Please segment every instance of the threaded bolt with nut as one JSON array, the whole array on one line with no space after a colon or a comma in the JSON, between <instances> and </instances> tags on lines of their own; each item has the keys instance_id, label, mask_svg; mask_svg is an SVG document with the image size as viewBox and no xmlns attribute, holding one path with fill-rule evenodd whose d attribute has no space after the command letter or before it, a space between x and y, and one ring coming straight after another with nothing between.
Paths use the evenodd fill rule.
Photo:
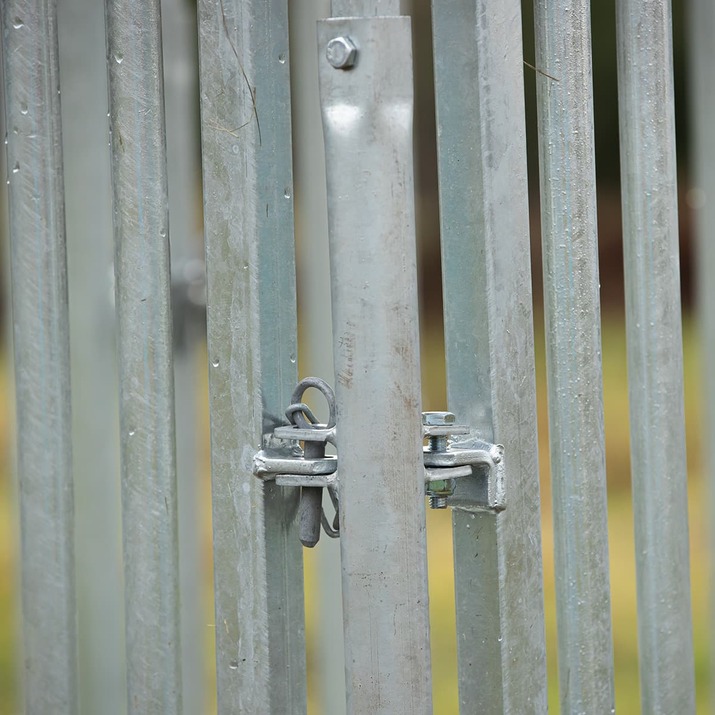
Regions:
<instances>
[{"instance_id":1,"label":"threaded bolt with nut","mask_svg":"<svg viewBox=\"0 0 715 715\"><path fill-rule=\"evenodd\" d=\"M454 414L450 412L423 412L422 417L423 425L430 426L446 427L454 424L455 420ZM428 444L430 452L446 452L448 444L448 439L447 435L430 435L428 438Z\"/></svg>"},{"instance_id":2,"label":"threaded bolt with nut","mask_svg":"<svg viewBox=\"0 0 715 715\"><path fill-rule=\"evenodd\" d=\"M426 489L429 497L429 504L431 509L446 509L448 498L454 491L454 482L451 478L446 480L434 482ZM455 415L450 412L423 412L422 417L423 426L440 427L449 427L455 423ZM428 448L430 452L439 453L446 452L448 447L448 435L428 435Z\"/></svg>"}]
</instances>

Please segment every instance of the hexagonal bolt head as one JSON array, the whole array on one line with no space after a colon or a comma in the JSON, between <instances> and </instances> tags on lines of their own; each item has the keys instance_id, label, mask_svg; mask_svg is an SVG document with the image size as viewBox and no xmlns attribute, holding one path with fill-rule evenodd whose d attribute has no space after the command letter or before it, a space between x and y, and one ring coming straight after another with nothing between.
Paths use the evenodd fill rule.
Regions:
<instances>
[{"instance_id":1,"label":"hexagonal bolt head","mask_svg":"<svg viewBox=\"0 0 715 715\"><path fill-rule=\"evenodd\" d=\"M455 415L450 412L422 412L422 424L426 426L448 426L455 423Z\"/></svg>"},{"instance_id":2,"label":"hexagonal bolt head","mask_svg":"<svg viewBox=\"0 0 715 715\"><path fill-rule=\"evenodd\" d=\"M340 36L329 41L326 48L326 57L331 66L337 69L349 69L354 65L357 55L357 49L353 42L348 37Z\"/></svg>"},{"instance_id":3,"label":"hexagonal bolt head","mask_svg":"<svg viewBox=\"0 0 715 715\"><path fill-rule=\"evenodd\" d=\"M424 426L435 427L441 427L454 425L455 419L455 415L450 412L422 412L422 422ZM437 436L431 435L428 439L428 443L430 451L435 452L443 452L447 450L448 444L448 440L446 435Z\"/></svg>"}]
</instances>

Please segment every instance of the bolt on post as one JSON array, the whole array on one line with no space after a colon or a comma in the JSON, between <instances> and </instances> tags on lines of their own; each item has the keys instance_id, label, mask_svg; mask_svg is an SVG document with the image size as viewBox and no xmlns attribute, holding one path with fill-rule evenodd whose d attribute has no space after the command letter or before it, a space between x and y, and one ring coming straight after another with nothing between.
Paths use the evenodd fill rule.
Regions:
<instances>
[{"instance_id":1,"label":"bolt on post","mask_svg":"<svg viewBox=\"0 0 715 715\"><path fill-rule=\"evenodd\" d=\"M445 509L447 505L447 498L453 494L455 485L453 479L432 481L427 488L426 493L429 498L430 509ZM436 427L447 427L455 424L455 415L450 412L423 412L422 417L423 426ZM441 434L439 435L428 435L428 451L435 453L442 453L447 451L449 434Z\"/></svg>"},{"instance_id":2,"label":"bolt on post","mask_svg":"<svg viewBox=\"0 0 715 715\"><path fill-rule=\"evenodd\" d=\"M331 66L337 69L349 69L354 65L357 55L357 48L349 37L340 36L330 40L327 45L326 50L326 57Z\"/></svg>"}]
</instances>

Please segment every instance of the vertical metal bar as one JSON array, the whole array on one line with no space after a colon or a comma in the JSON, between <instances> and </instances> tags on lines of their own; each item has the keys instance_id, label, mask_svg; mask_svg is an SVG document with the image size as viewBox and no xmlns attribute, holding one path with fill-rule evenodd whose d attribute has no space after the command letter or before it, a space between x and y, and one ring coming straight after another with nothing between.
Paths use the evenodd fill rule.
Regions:
<instances>
[{"instance_id":1,"label":"vertical metal bar","mask_svg":"<svg viewBox=\"0 0 715 715\"><path fill-rule=\"evenodd\" d=\"M299 490L262 484L252 475L252 456L261 445L261 437L282 422L296 379L296 325L287 7L285 0L201 0L199 4L199 39L204 207L208 293L208 346L209 356L218 698L219 713L306 713L302 555L295 520Z\"/></svg>"},{"instance_id":2,"label":"vertical metal bar","mask_svg":"<svg viewBox=\"0 0 715 715\"><path fill-rule=\"evenodd\" d=\"M54 2L5 1L2 11L12 276L22 568L25 708L28 713L75 713L77 709L77 662L74 563L74 540L71 430L69 339L56 6Z\"/></svg>"},{"instance_id":3,"label":"vertical metal bar","mask_svg":"<svg viewBox=\"0 0 715 715\"><path fill-rule=\"evenodd\" d=\"M347 709L348 713L431 713L431 691L423 465L420 414L420 385L412 158L412 60L409 18L325 20L318 24L320 89L326 151L338 440L340 467L340 514ZM358 49L355 65L347 71L333 67L325 56L329 41L348 37Z\"/></svg>"},{"instance_id":4,"label":"vertical metal bar","mask_svg":"<svg viewBox=\"0 0 715 715\"><path fill-rule=\"evenodd\" d=\"M67 0L58 4L65 183L71 343L73 442L76 519L75 531L77 578L80 712L113 715L127 713L121 564L121 524L119 480L118 399L115 328L112 295L113 252L110 157L107 148L108 138L106 48L103 5L90 0Z\"/></svg>"},{"instance_id":5,"label":"vertical metal bar","mask_svg":"<svg viewBox=\"0 0 715 715\"><path fill-rule=\"evenodd\" d=\"M331 14L336 17L360 17L383 16L393 16L400 15L400 0L331 0Z\"/></svg>"},{"instance_id":6,"label":"vertical metal bar","mask_svg":"<svg viewBox=\"0 0 715 715\"><path fill-rule=\"evenodd\" d=\"M303 374L319 376L334 385L326 185L315 177L325 177L325 166L318 83L318 60L315 50L316 21L328 15L329 0L307 3L289 3L290 25L293 133L294 183L297 263L299 294L298 298L299 312L300 368ZM317 567L316 590L312 594L310 606L319 617L316 624L316 674L320 712L341 715L345 712L345 670L342 622L340 540L323 538L316 553ZM320 420L326 422L328 416L316 412Z\"/></svg>"},{"instance_id":7,"label":"vertical metal bar","mask_svg":"<svg viewBox=\"0 0 715 715\"><path fill-rule=\"evenodd\" d=\"M181 712L181 679L178 574L178 550L174 407L166 158L159 0L108 0L106 10L109 75L110 120L114 203L115 260L120 384L120 417L128 695L129 712Z\"/></svg>"},{"instance_id":8,"label":"vertical metal bar","mask_svg":"<svg viewBox=\"0 0 715 715\"><path fill-rule=\"evenodd\" d=\"M461 0L451 3L432 2L438 141L445 333L449 406L460 422L469 423L480 438L505 444L507 507L500 515L476 511L469 495L456 492L453 516L460 712L545 713L546 687L534 361L522 58L521 11L518 0L494 4L481 0Z\"/></svg>"},{"instance_id":9,"label":"vertical metal bar","mask_svg":"<svg viewBox=\"0 0 715 715\"><path fill-rule=\"evenodd\" d=\"M712 368L712 357L715 353L715 243L715 134L712 127L715 114L715 41L715 5L709 0L692 0L689 4L688 42L690 53L689 95L692 114L692 138L691 159L693 167L693 186L689 192L689 202L694 212L697 241L697 279L700 338L703 358L704 408L704 425L703 444L707 481L709 486L710 542L710 615L715 614L715 539L715 529L712 525L715 512L715 372ZM711 655L710 664L711 682L715 682L715 658ZM711 629L711 653L715 655L715 629ZM710 691L711 710L715 705L715 692Z\"/></svg>"},{"instance_id":10,"label":"vertical metal bar","mask_svg":"<svg viewBox=\"0 0 715 715\"><path fill-rule=\"evenodd\" d=\"M687 499L687 485L678 240L677 181L673 84L671 7L669 0L618 0L617 17L621 177L622 188L631 447L638 597L639 654L642 709L648 713L695 712L694 666L691 613Z\"/></svg>"},{"instance_id":11,"label":"vertical metal bar","mask_svg":"<svg viewBox=\"0 0 715 715\"><path fill-rule=\"evenodd\" d=\"M181 601L181 627L183 703L186 713L199 713L204 711L204 658L201 598L202 582L199 527L201 522L197 452L197 396L198 344L203 332L199 291L203 283L202 245L199 230L200 184L197 25L195 4L186 0L161 0L166 121L168 190L171 233L172 304L174 330L174 367L176 411L179 566Z\"/></svg>"},{"instance_id":12,"label":"vertical metal bar","mask_svg":"<svg viewBox=\"0 0 715 715\"><path fill-rule=\"evenodd\" d=\"M536 0L535 11L537 87L548 388L552 479L561 710L565 712L609 712L614 705L608 555L597 234L589 0Z\"/></svg>"}]
</instances>

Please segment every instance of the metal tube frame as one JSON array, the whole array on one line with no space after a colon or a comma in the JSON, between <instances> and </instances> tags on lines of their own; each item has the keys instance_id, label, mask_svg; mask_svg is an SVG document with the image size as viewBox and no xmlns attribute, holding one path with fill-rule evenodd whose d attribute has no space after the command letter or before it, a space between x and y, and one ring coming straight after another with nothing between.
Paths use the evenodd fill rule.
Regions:
<instances>
[{"instance_id":1,"label":"metal tube frame","mask_svg":"<svg viewBox=\"0 0 715 715\"><path fill-rule=\"evenodd\" d=\"M521 12L519 1L492 4L481 0L462 0L451 3L432 2L436 94L446 361L449 408L483 440L504 444L506 471L506 509L498 514L480 511L471 495L469 480L460 480L454 498L453 522L460 712L542 713L546 711L546 685L535 386L522 59Z\"/></svg>"},{"instance_id":2,"label":"metal tube frame","mask_svg":"<svg viewBox=\"0 0 715 715\"><path fill-rule=\"evenodd\" d=\"M319 70L326 155L337 413L347 713L430 713L431 690L412 168L412 64L410 26L396 0L332 0L334 18L319 22ZM279 425L297 379L287 0L199 0L201 112L208 282L217 655L219 712L306 713L302 567L296 520L299 491L254 478L251 459ZM449 405L479 440L506 444L506 510L481 505L472 478L461 479L450 501L453 513L461 711L544 712L546 699L533 345L519 2L458 1L433 5ZM106 0L119 353L128 711L182 712L182 673L166 139L163 102L160 0ZM2 16L18 415L26 701L27 712L75 712L78 708L68 304L56 6L54 1L6 0ZM562 711L612 711L614 694L607 537L589 10L588 0L535 0L547 350ZM642 703L648 712L695 712L690 600L670 1L619 0L617 15L628 343ZM707 119L708 41L715 15L698 2L693 9L698 183L706 190L714 186ZM700 285L706 345L714 343L710 306L708 203L698 217L703 255ZM715 424L715 382L708 382L709 420ZM335 38L350 54L330 54Z\"/></svg>"},{"instance_id":3,"label":"metal tube frame","mask_svg":"<svg viewBox=\"0 0 715 715\"><path fill-rule=\"evenodd\" d=\"M614 705L612 635L611 631L601 353L590 25L590 3L586 0L536 0L535 5L537 88L549 417L554 529L560 695L562 712L610 712Z\"/></svg>"},{"instance_id":4,"label":"metal tube frame","mask_svg":"<svg viewBox=\"0 0 715 715\"><path fill-rule=\"evenodd\" d=\"M113 291L113 250L110 154L108 150L107 81L104 5L90 0L66 0L58 5L68 263L72 381L72 398L79 667L79 712L119 715L127 712L120 504L117 359Z\"/></svg>"},{"instance_id":5,"label":"metal tube frame","mask_svg":"<svg viewBox=\"0 0 715 715\"><path fill-rule=\"evenodd\" d=\"M106 10L114 213L116 295L120 384L120 422L128 705L130 713L181 712L182 700L175 426L169 251L167 181L160 9L159 0L108 0Z\"/></svg>"},{"instance_id":6,"label":"metal tube frame","mask_svg":"<svg viewBox=\"0 0 715 715\"><path fill-rule=\"evenodd\" d=\"M399 15L399 0L332 0L324 0L310 8L301 6L291 11L291 37L305 41L305 50L293 43L293 59L298 49L301 70L292 67L292 83L301 90L293 93L294 145L296 202L304 208L296 217L296 235L299 253L298 268L302 293L298 300L303 312L298 321L304 332L303 347L300 360L306 374L323 376L334 385L332 331L325 328L331 325L330 284L326 189L324 183L314 181L314 177L326 174L318 86L318 59L315 53L315 21L327 15L328 5L333 16ZM321 674L319 699L322 710L337 715L345 712L345 669L341 588L340 543L336 540L324 539L317 554L318 566L317 598L320 615L318 637L318 670Z\"/></svg>"},{"instance_id":7,"label":"metal tube frame","mask_svg":"<svg viewBox=\"0 0 715 715\"><path fill-rule=\"evenodd\" d=\"M715 231L715 134L712 130L712 118L715 114L715 76L712 69L715 64L715 5L708 0L693 0L689 4L688 30L690 55L690 90L692 122L692 137L691 160L693 167L693 184L689 194L695 221L697 242L696 249L698 315L702 356L715 356ZM704 436L703 441L705 476L709 491L710 537L710 618L715 613L715 528L712 524L715 513L715 375L711 360L703 359L702 364L704 391ZM715 682L715 657L710 656L710 683ZM715 653L715 630L711 629L710 641L711 653ZM715 703L715 692L711 691L710 704L711 710Z\"/></svg>"},{"instance_id":8,"label":"metal tube frame","mask_svg":"<svg viewBox=\"0 0 715 715\"><path fill-rule=\"evenodd\" d=\"M412 153L413 88L410 20L404 17L329 19L318 23L319 75L326 155L338 456L340 467L340 519L346 673L347 713L408 714L431 712L431 689L423 463L422 448ZM355 53L331 54L335 45L354 48Z\"/></svg>"},{"instance_id":9,"label":"metal tube frame","mask_svg":"<svg viewBox=\"0 0 715 715\"><path fill-rule=\"evenodd\" d=\"M187 713L199 713L205 709L204 629L202 614L202 576L200 546L200 529L202 522L199 494L200 474L197 454L199 401L196 380L199 352L198 347L204 331L202 290L205 286L199 216L201 171L200 166L199 133L197 24L195 3L184 0L161 0L167 157L168 198L171 227L171 266L176 420L178 525L181 626L183 706Z\"/></svg>"},{"instance_id":10,"label":"metal tube frame","mask_svg":"<svg viewBox=\"0 0 715 715\"><path fill-rule=\"evenodd\" d=\"M203 177L207 280L209 373L213 507L216 650L219 713L306 713L306 684L302 556L295 518L300 490L263 483L252 475L252 456L272 429L285 421L284 413L296 382L296 321L287 10L286 0L199 0L199 46Z\"/></svg>"},{"instance_id":11,"label":"metal tube frame","mask_svg":"<svg viewBox=\"0 0 715 715\"><path fill-rule=\"evenodd\" d=\"M36 0L9 0L2 5L3 52L13 308L22 571L23 671L25 710L29 713L77 713L78 703L76 616L68 306L56 3Z\"/></svg>"},{"instance_id":12,"label":"metal tube frame","mask_svg":"<svg viewBox=\"0 0 715 715\"><path fill-rule=\"evenodd\" d=\"M308 3L289 3L291 82L293 129L294 187L295 205L301 209L295 212L296 254L298 293L298 331L301 348L298 363L301 374L322 376L330 385L334 384L332 343L326 183L315 178L325 176L325 165L318 83L318 58L315 49L316 22L329 14L329 0ZM315 556L317 575L311 598L305 605L316 615L316 663L314 672L320 674L317 700L321 712L342 715L345 711L345 674L339 540L323 538ZM328 415L322 403L310 405L321 422L327 422Z\"/></svg>"},{"instance_id":13,"label":"metal tube frame","mask_svg":"<svg viewBox=\"0 0 715 715\"><path fill-rule=\"evenodd\" d=\"M641 699L644 713L695 713L694 664L691 615L686 458L678 237L677 181L672 56L672 20L669 0L618 1L617 8L621 178L622 189L632 477L635 530Z\"/></svg>"},{"instance_id":14,"label":"metal tube frame","mask_svg":"<svg viewBox=\"0 0 715 715\"><path fill-rule=\"evenodd\" d=\"M384 16L395 16L400 15L401 4L400 0L331 0L331 13L333 17L361 17Z\"/></svg>"}]
</instances>

